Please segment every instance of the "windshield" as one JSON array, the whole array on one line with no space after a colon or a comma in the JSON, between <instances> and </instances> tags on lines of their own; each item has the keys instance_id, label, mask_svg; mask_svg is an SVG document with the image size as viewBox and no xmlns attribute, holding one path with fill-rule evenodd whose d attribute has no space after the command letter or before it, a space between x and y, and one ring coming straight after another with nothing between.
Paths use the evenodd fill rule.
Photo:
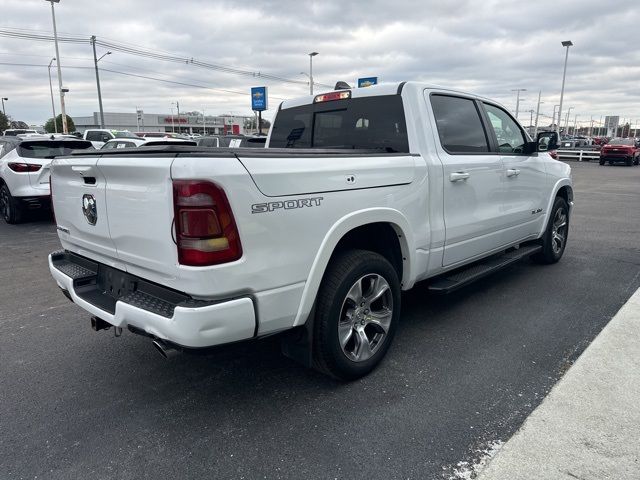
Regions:
<instances>
[{"instance_id":1,"label":"windshield","mask_svg":"<svg viewBox=\"0 0 640 480\"><path fill-rule=\"evenodd\" d=\"M289 108L279 111L275 119L269 144L269 148L334 148L357 149L377 149L387 152L409 152L404 110L401 97L397 95L345 99Z\"/></svg>"},{"instance_id":2,"label":"windshield","mask_svg":"<svg viewBox=\"0 0 640 480\"><path fill-rule=\"evenodd\" d=\"M75 141L71 141L67 140L63 141L49 141L31 142L23 142L19 145L18 150L19 155L24 158L51 158L56 156L69 155L73 150L84 149L93 149L91 142L81 140Z\"/></svg>"},{"instance_id":3,"label":"windshield","mask_svg":"<svg viewBox=\"0 0 640 480\"><path fill-rule=\"evenodd\" d=\"M129 131L112 131L112 132L116 138L139 138L139 137Z\"/></svg>"},{"instance_id":4,"label":"windshield","mask_svg":"<svg viewBox=\"0 0 640 480\"><path fill-rule=\"evenodd\" d=\"M630 146L634 145L634 143L632 139L613 139L607 144L612 145L626 145Z\"/></svg>"}]
</instances>

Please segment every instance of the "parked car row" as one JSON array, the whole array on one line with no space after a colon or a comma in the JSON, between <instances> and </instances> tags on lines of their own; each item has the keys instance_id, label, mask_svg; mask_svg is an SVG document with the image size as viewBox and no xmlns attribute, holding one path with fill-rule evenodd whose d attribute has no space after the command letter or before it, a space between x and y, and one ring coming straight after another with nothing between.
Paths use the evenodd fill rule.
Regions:
<instances>
[{"instance_id":1,"label":"parked car row","mask_svg":"<svg viewBox=\"0 0 640 480\"><path fill-rule=\"evenodd\" d=\"M8 223L19 223L27 211L50 209L50 202L49 165L55 156L68 155L72 150L89 149L93 150L91 142L71 137L54 138L43 136L36 138L22 138L15 136L0 137L0 215Z\"/></svg>"},{"instance_id":2,"label":"parked car row","mask_svg":"<svg viewBox=\"0 0 640 480\"><path fill-rule=\"evenodd\" d=\"M79 139L77 134L41 134L31 131L13 129L8 136L0 136L0 216L8 223L19 223L29 211L48 210L50 206L49 163L57 156L67 155L73 150L108 150L170 145L197 146L216 148L264 148L266 137L227 136L202 136L196 141L177 134L160 132L143 132L136 134L127 131L100 129L86 130Z\"/></svg>"}]
</instances>

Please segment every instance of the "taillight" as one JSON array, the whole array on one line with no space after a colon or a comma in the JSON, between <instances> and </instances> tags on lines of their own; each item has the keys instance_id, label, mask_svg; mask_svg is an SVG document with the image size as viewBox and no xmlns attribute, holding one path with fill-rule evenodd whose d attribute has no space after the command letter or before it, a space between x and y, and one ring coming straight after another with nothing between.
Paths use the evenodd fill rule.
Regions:
<instances>
[{"instance_id":1,"label":"taillight","mask_svg":"<svg viewBox=\"0 0 640 480\"><path fill-rule=\"evenodd\" d=\"M223 190L215 184L210 182L194 180L174 180L173 185L175 224L179 263L183 265L198 266L212 265L234 261L242 257L242 250L239 235L228 200Z\"/></svg>"},{"instance_id":2,"label":"taillight","mask_svg":"<svg viewBox=\"0 0 640 480\"><path fill-rule=\"evenodd\" d=\"M22 173L32 172L36 172L40 170L43 166L36 164L20 163L14 162L9 162L8 167L15 172Z\"/></svg>"}]
</instances>

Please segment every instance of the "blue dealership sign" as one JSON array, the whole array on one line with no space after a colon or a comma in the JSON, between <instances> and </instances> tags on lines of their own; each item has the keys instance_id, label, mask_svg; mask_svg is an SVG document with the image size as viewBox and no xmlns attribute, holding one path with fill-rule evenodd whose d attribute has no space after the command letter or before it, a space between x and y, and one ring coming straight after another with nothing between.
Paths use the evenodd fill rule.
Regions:
<instances>
[{"instance_id":1,"label":"blue dealership sign","mask_svg":"<svg viewBox=\"0 0 640 480\"><path fill-rule=\"evenodd\" d=\"M378 84L378 77L367 77L363 78L359 78L358 81L358 88L368 87L374 85Z\"/></svg>"},{"instance_id":2,"label":"blue dealership sign","mask_svg":"<svg viewBox=\"0 0 640 480\"><path fill-rule=\"evenodd\" d=\"M263 111L268 109L268 91L266 86L261 87L251 87L251 105L253 111Z\"/></svg>"}]
</instances>

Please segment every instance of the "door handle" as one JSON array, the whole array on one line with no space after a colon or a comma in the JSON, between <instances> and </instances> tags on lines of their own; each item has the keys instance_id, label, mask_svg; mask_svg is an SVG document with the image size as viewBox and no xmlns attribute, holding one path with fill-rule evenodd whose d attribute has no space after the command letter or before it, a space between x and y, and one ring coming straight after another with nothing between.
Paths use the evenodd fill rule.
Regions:
<instances>
[{"instance_id":1,"label":"door handle","mask_svg":"<svg viewBox=\"0 0 640 480\"><path fill-rule=\"evenodd\" d=\"M83 176L93 171L93 166L82 166L74 165L71 167L72 171L76 172Z\"/></svg>"},{"instance_id":2,"label":"door handle","mask_svg":"<svg viewBox=\"0 0 640 480\"><path fill-rule=\"evenodd\" d=\"M518 169L508 169L507 172L507 177L512 177L517 176L520 174L520 170Z\"/></svg>"},{"instance_id":3,"label":"door handle","mask_svg":"<svg viewBox=\"0 0 640 480\"><path fill-rule=\"evenodd\" d=\"M449 177L451 182L454 182L468 179L471 175L467 172L452 172Z\"/></svg>"}]
</instances>

